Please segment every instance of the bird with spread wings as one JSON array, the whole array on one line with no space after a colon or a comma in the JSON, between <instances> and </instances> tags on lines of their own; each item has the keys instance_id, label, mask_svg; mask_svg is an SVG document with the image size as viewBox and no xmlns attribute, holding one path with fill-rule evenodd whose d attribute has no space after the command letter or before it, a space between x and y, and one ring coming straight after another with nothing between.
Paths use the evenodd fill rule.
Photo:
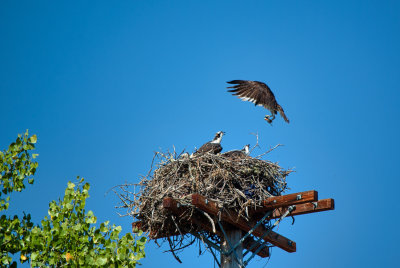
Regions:
<instances>
[{"instance_id":1,"label":"bird with spread wings","mask_svg":"<svg viewBox=\"0 0 400 268\"><path fill-rule=\"evenodd\" d=\"M234 88L227 91L234 93L231 95L237 96L241 99L245 101L249 101L255 104L255 106L261 106L267 109L271 112L271 115L267 115L263 118L269 123L273 123L271 122L275 119L275 115L279 112L280 114L287 123L289 123L289 120L286 116L283 109L277 102L273 93L269 87L265 83L257 81L239 80L233 80L226 83L232 84L236 84L233 86L227 88Z\"/></svg>"}]
</instances>

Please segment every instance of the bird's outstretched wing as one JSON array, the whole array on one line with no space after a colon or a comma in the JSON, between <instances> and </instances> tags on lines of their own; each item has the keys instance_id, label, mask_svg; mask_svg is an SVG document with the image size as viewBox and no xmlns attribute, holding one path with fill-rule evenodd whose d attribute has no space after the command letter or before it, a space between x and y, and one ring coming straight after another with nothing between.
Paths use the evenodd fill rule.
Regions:
<instances>
[{"instance_id":1,"label":"bird's outstretched wing","mask_svg":"<svg viewBox=\"0 0 400 268\"><path fill-rule=\"evenodd\" d=\"M234 88L227 91L233 93L232 95L237 96L244 101L248 101L253 103L257 106L258 105L270 110L273 115L279 112L286 122L289 123L289 121L284 112L282 107L278 104L273 93L269 87L265 83L257 81L239 80L233 80L226 83L233 84L235 85L227 88Z\"/></svg>"},{"instance_id":2,"label":"bird's outstretched wing","mask_svg":"<svg viewBox=\"0 0 400 268\"><path fill-rule=\"evenodd\" d=\"M276 110L278 104L277 103L275 97L273 93L268 86L264 83L256 81L238 80L234 80L226 83L233 84L237 84L227 88L233 88L232 90L228 90L228 92L232 92L234 96L238 96L242 100L251 102L257 105L265 107L267 109L272 110L270 109Z\"/></svg>"}]
</instances>

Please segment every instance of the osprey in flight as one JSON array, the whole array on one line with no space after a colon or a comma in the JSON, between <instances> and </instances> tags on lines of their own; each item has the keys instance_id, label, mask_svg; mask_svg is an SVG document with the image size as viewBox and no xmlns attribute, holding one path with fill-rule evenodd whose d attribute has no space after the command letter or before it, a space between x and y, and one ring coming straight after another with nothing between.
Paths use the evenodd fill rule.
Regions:
<instances>
[{"instance_id":1,"label":"osprey in flight","mask_svg":"<svg viewBox=\"0 0 400 268\"><path fill-rule=\"evenodd\" d=\"M220 131L216 133L214 139L211 141L206 143L199 148L194 154L195 155L207 153L217 154L221 152L222 151L222 147L220 144L222 137L225 133L226 132Z\"/></svg>"},{"instance_id":2,"label":"osprey in flight","mask_svg":"<svg viewBox=\"0 0 400 268\"><path fill-rule=\"evenodd\" d=\"M287 123L289 123L289 121L285 114L283 109L277 102L273 93L268 86L264 83L256 81L238 80L228 81L227 83L236 85L227 88L233 88L232 90L228 90L228 92L232 92L234 96L238 96L241 100L253 102L256 106L258 105L263 107L267 109L271 112L271 116L267 114L264 118L268 123L272 123L278 111L280 114Z\"/></svg>"}]
</instances>

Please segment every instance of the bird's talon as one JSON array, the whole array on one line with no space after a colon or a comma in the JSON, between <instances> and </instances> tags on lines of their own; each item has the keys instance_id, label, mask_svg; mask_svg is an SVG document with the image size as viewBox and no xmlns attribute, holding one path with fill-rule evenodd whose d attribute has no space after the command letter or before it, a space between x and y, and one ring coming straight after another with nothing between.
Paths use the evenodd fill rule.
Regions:
<instances>
[{"instance_id":1,"label":"bird's talon","mask_svg":"<svg viewBox=\"0 0 400 268\"><path fill-rule=\"evenodd\" d=\"M269 116L265 116L264 119L270 124L271 124L273 120L271 120Z\"/></svg>"}]
</instances>

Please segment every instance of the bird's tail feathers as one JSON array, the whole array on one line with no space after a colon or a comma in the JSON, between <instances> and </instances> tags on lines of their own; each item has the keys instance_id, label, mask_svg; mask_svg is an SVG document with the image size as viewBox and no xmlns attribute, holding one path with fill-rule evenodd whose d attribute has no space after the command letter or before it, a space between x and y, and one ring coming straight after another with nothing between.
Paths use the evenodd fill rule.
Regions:
<instances>
[{"instance_id":1,"label":"bird's tail feathers","mask_svg":"<svg viewBox=\"0 0 400 268\"><path fill-rule=\"evenodd\" d=\"M277 107L280 114L284 120L288 123L289 123L289 120L286 116L282 107L278 104L278 107Z\"/></svg>"}]
</instances>

